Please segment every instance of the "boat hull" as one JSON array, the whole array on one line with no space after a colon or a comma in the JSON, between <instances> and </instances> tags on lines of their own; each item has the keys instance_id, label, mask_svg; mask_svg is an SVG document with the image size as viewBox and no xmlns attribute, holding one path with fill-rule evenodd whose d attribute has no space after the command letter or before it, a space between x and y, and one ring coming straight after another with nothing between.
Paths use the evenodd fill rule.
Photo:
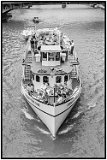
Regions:
<instances>
[{"instance_id":1,"label":"boat hull","mask_svg":"<svg viewBox=\"0 0 107 160\"><path fill-rule=\"evenodd\" d=\"M26 91L22 85L21 89L22 93L31 107L41 120L47 127L51 133L53 137L55 137L58 130L61 125L64 121L71 110L75 104L80 95L81 91L81 85L80 87L77 91L73 96L73 98L67 102L62 104L56 105L58 106L52 105L54 106L50 105L47 105L37 101L37 100L32 99L32 97L28 95Z\"/></svg>"}]
</instances>

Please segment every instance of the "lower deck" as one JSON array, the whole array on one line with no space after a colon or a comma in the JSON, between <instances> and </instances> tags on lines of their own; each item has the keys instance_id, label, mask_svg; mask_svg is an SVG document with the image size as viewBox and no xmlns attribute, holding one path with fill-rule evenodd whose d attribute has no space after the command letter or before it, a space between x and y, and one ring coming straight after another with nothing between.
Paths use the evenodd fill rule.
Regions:
<instances>
[{"instance_id":1,"label":"lower deck","mask_svg":"<svg viewBox=\"0 0 107 160\"><path fill-rule=\"evenodd\" d=\"M30 86L29 83L31 82L27 81L29 82L26 81L26 83L23 79L23 85L26 90L31 97L36 100L43 103L48 105L52 105L53 107L54 103L56 105L69 101L71 98L76 89L80 87L78 86L82 85L80 84L80 80L75 78L76 79L72 79L72 83L68 86L60 84L61 85L56 85L53 87L51 87L47 86L46 88L42 88L40 89L34 90L34 88L32 84Z\"/></svg>"}]
</instances>

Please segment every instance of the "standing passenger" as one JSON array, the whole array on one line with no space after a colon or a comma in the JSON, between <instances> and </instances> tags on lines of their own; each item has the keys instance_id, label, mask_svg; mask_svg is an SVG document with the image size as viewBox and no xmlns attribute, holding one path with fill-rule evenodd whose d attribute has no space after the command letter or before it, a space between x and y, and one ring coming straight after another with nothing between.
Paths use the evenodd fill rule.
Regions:
<instances>
[{"instance_id":1,"label":"standing passenger","mask_svg":"<svg viewBox=\"0 0 107 160\"><path fill-rule=\"evenodd\" d=\"M30 43L31 41L31 48L35 47L34 46L34 42L32 38L31 39Z\"/></svg>"},{"instance_id":2,"label":"standing passenger","mask_svg":"<svg viewBox=\"0 0 107 160\"><path fill-rule=\"evenodd\" d=\"M73 39L71 42L71 53L73 56L74 44Z\"/></svg>"}]
</instances>

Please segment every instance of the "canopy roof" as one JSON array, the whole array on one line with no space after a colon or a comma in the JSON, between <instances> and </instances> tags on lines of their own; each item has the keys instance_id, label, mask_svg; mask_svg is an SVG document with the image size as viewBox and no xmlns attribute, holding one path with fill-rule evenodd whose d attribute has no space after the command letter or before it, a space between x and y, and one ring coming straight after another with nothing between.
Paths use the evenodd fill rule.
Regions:
<instances>
[{"instance_id":1,"label":"canopy roof","mask_svg":"<svg viewBox=\"0 0 107 160\"><path fill-rule=\"evenodd\" d=\"M60 52L61 50L61 49L60 45L42 45L41 48L42 53L44 50L44 52L47 51L55 51Z\"/></svg>"}]
</instances>

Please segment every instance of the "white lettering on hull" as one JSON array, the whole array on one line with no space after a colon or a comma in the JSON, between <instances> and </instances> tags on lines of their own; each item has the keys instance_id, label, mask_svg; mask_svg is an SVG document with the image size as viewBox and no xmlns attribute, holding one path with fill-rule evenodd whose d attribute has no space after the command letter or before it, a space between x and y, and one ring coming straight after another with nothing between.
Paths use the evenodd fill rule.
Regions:
<instances>
[{"instance_id":1,"label":"white lettering on hull","mask_svg":"<svg viewBox=\"0 0 107 160\"><path fill-rule=\"evenodd\" d=\"M26 94L25 93L25 97L29 100L34 104L40 107L40 104L35 101Z\"/></svg>"}]
</instances>

